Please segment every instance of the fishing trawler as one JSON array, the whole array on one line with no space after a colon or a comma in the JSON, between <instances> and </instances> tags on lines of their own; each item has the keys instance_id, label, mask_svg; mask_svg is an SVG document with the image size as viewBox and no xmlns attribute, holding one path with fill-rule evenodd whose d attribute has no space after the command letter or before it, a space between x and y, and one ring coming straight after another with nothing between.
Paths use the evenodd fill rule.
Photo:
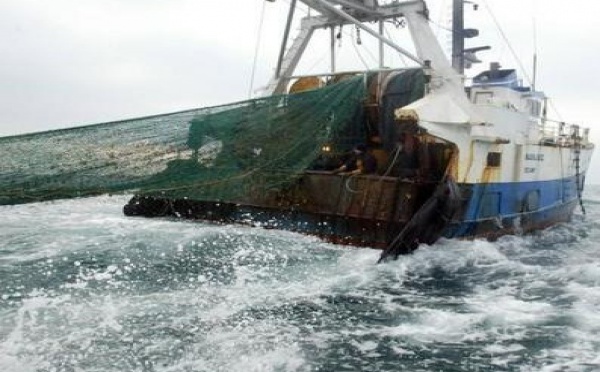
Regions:
<instances>
[{"instance_id":1,"label":"fishing trawler","mask_svg":"<svg viewBox=\"0 0 600 372\"><path fill-rule=\"evenodd\" d=\"M219 108L190 120L188 143L190 158L173 160L167 169L144 185L123 209L127 216L169 216L227 223L242 223L315 235L334 243L383 248L382 259L392 258L443 238L497 237L502 235L541 229L570 219L581 200L587 170L594 147L589 138L589 129L550 120L547 114L547 97L533 86L522 85L515 69L505 69L495 62L465 85L464 68L478 60L474 54L488 47L465 49L465 39L478 33L463 26L464 0L454 0L452 58L447 58L431 28L427 4L421 0L383 3L376 0L299 0L314 12L301 20L301 30L288 48L288 40L298 1L292 0L275 73L266 90L266 99L244 104L234 112ZM379 70L336 72L335 31L348 24L378 40L381 63ZM309 76L295 76L295 70L316 30L331 30L331 72ZM337 172L346 155L360 144L378 164L372 172L353 172ZM385 36L383 23L392 21L406 25L411 35L414 53ZM409 68L386 68L383 63L384 47L398 53L416 65ZM212 174L199 176L181 186L151 187L165 180L184 174ZM225 140L218 124L224 122L235 122ZM311 137L310 146L298 145L293 138ZM330 93L334 90L347 92L341 100Z\"/></svg>"}]
</instances>

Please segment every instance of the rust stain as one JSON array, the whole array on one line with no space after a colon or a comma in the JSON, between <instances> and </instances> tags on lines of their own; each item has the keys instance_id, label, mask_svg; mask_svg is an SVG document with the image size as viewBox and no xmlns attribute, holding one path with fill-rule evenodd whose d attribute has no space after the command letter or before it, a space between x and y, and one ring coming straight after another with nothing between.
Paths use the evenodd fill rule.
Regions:
<instances>
[{"instance_id":1,"label":"rust stain","mask_svg":"<svg viewBox=\"0 0 600 372\"><path fill-rule=\"evenodd\" d=\"M501 159L499 166L491 166L488 164L486 159L483 159L486 163L482 173L482 177L481 182L484 183L489 183L496 182L500 180L500 175L502 164L503 159ZM502 154L501 148L497 145L493 145L488 152L488 154L493 152Z\"/></svg>"}]
</instances>

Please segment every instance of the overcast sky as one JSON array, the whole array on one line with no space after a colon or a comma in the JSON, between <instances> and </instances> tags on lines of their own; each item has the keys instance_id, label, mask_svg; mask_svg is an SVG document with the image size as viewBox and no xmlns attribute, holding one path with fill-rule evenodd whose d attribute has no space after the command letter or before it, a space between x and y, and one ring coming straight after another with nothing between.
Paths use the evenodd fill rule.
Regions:
<instances>
[{"instance_id":1,"label":"overcast sky","mask_svg":"<svg viewBox=\"0 0 600 372\"><path fill-rule=\"evenodd\" d=\"M265 11L253 91L266 84L274 68L287 10L288 1L234 0L0 0L0 136L101 122L199 107L245 99L249 96L255 48L263 6ZM538 87L551 97L558 112L550 112L551 117L592 127L592 138L600 144L600 127L595 124L600 93L597 64L600 59L600 29L595 2L588 0L480 0L477 13L467 7L467 25L480 28L481 37L470 46L489 44L495 49L481 54L484 64L497 60L506 68L519 66L512 56L511 48L517 53L527 74L531 75L532 56L536 45L539 59ZM347 27L342 42L345 58L369 62L376 53L367 40L371 37L363 33L363 45L353 45L356 34ZM444 45L448 46L449 34L444 28L448 26L451 0L429 0L435 29ZM327 61L327 49L318 45L311 48L309 61L303 64L304 71L313 71ZM492 10L511 44L509 49L496 28L488 10ZM600 172L591 171L589 181L600 184ZM399 31L394 38L398 43L406 40ZM388 54L388 65L399 62ZM392 27L387 30L393 34L397 30Z\"/></svg>"}]
</instances>

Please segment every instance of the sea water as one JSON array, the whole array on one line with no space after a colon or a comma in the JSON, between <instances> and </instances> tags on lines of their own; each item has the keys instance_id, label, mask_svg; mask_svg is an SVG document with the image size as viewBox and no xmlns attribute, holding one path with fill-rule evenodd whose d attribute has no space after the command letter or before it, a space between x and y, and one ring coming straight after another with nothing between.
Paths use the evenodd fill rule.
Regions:
<instances>
[{"instance_id":1,"label":"sea water","mask_svg":"<svg viewBox=\"0 0 600 372\"><path fill-rule=\"evenodd\" d=\"M108 196L0 208L0 372L226 371L599 371L600 363L600 187L589 187L586 194L587 217L575 216L574 221L532 235L504 237L495 242L444 240L390 263L376 265L380 251L331 245L314 238L288 232L193 222L125 217L122 212L127 196Z\"/></svg>"}]
</instances>

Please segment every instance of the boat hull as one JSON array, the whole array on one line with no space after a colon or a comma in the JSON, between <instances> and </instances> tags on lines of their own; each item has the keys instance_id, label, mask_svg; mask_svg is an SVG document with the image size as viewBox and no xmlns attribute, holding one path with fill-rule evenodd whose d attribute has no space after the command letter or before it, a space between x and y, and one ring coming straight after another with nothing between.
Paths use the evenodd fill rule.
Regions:
<instances>
[{"instance_id":1,"label":"boat hull","mask_svg":"<svg viewBox=\"0 0 600 372\"><path fill-rule=\"evenodd\" d=\"M505 235L519 235L545 229L553 226L557 224L571 221L575 210L578 204L578 200L572 200L565 203L561 203L541 211L514 214L509 216L500 216L490 219L483 219L476 221L463 221L457 224L453 224L444 235L449 238L461 238L465 239L482 238L493 240Z\"/></svg>"},{"instance_id":2,"label":"boat hull","mask_svg":"<svg viewBox=\"0 0 600 372\"><path fill-rule=\"evenodd\" d=\"M332 243L377 248L386 248L405 226L431 193L431 185L411 182L398 182L378 183L376 178L366 178L360 184L364 190L377 191L389 195L383 198L375 193L361 193L359 189L348 195L341 195L337 201L345 200L345 205L332 211L330 207L297 204L285 206L269 205L253 205L249 203L230 203L215 201L202 201L151 196L135 196L124 208L125 215L152 217L168 217L208 221L226 224L243 224L265 228L292 231L315 236ZM494 239L506 234L520 234L546 228L558 223L570 221L578 203L575 178L555 181L493 184L458 184L462 199L460 211L441 233L443 237L464 239L481 238ZM320 174L312 174L313 181L302 182L306 185L316 185L313 193L323 195L327 200L327 176ZM362 204L360 214L357 204ZM369 213L364 213L365 208L370 209ZM396 199L396 205L389 204ZM331 179L337 189L338 184ZM396 195L390 196L395 189ZM379 204L374 205L376 199Z\"/></svg>"}]
</instances>

